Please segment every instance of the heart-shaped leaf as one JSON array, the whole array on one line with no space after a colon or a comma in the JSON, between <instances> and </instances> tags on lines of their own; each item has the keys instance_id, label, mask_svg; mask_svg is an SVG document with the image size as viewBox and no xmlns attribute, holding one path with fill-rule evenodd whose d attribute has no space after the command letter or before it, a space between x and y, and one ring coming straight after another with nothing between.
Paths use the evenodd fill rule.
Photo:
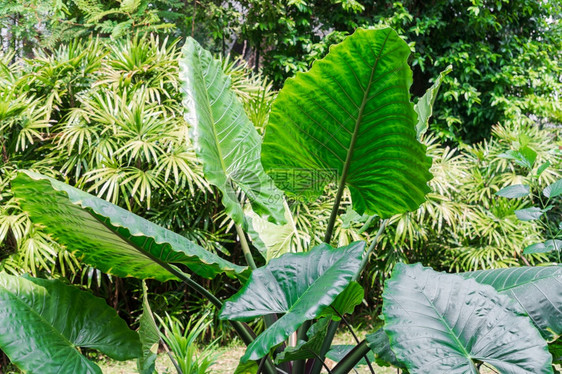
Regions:
<instances>
[{"instance_id":1,"label":"heart-shaped leaf","mask_svg":"<svg viewBox=\"0 0 562 374\"><path fill-rule=\"evenodd\" d=\"M458 275L439 273L419 265L397 264L390 279L386 282L383 298L384 327L398 360L404 363L412 374L421 373L478 373L477 362L484 362L502 373L552 373L552 357L548 352L546 343L528 317L515 302L507 296L500 294L490 286L481 284L472 279L465 279Z\"/></svg>"},{"instance_id":2,"label":"heart-shaped leaf","mask_svg":"<svg viewBox=\"0 0 562 374\"><path fill-rule=\"evenodd\" d=\"M81 354L77 347L97 349L112 358L119 360L132 359L141 356L141 346L138 334L128 328L126 324L105 301L75 287L67 285L57 280L48 280L33 278L12 276L5 273L0 273L0 348L16 366L31 374L81 373L88 374L92 373L101 374L101 369Z\"/></svg>"},{"instance_id":3,"label":"heart-shaped leaf","mask_svg":"<svg viewBox=\"0 0 562 374\"><path fill-rule=\"evenodd\" d=\"M281 343L293 332L305 322L318 317L350 283L360 268L365 245L365 242L355 242L347 246L335 249L326 244L321 244L306 253L288 253L276 259L271 260L266 266L253 271L244 287L235 295L225 302L219 317L225 319L243 321L270 314L284 314L249 345L241 361L256 360L268 354L271 348Z\"/></svg>"},{"instance_id":4,"label":"heart-shaped leaf","mask_svg":"<svg viewBox=\"0 0 562 374\"><path fill-rule=\"evenodd\" d=\"M163 281L176 277L160 266L154 259L171 264L183 264L202 277L211 278L223 272L230 276L235 276L242 273L248 269L233 264L204 249L180 235L165 229L122 208L56 180L30 171L20 172L12 184L12 189L21 206L30 216L32 221L44 225L43 230L50 234L70 251L77 254L86 263L97 268L106 273L124 277L130 276L142 279L152 278Z\"/></svg>"},{"instance_id":5,"label":"heart-shaped leaf","mask_svg":"<svg viewBox=\"0 0 562 374\"><path fill-rule=\"evenodd\" d=\"M429 190L427 183L431 177L429 170L432 161L425 155L425 148L416 138L417 115L410 100L409 88L412 82L412 73L407 62L411 49L390 27L376 30L359 29L340 44L332 46L327 56L315 62L310 70L286 81L273 105L265 133L262 156L265 169L274 179L278 187L286 191L313 198L321 194L328 183L336 182L347 185L351 193L353 208L358 214L377 214L383 218L407 211L415 210L425 199L425 195Z\"/></svg>"},{"instance_id":6,"label":"heart-shaped leaf","mask_svg":"<svg viewBox=\"0 0 562 374\"><path fill-rule=\"evenodd\" d=\"M525 267L485 270L460 274L466 278L472 278L480 283L492 286L497 291L510 297L521 305L545 339L551 339L562 334L562 266L550 266L546 267Z\"/></svg>"},{"instance_id":7,"label":"heart-shaped leaf","mask_svg":"<svg viewBox=\"0 0 562 374\"><path fill-rule=\"evenodd\" d=\"M264 171L260 161L261 139L257 131L246 115L242 104L230 89L231 83L230 77L223 73L220 61L213 58L210 52L206 51L192 38L188 38L183 48L183 58L180 63L181 70L180 77L183 82L184 103L186 110L185 119L191 125L197 155L202 161L204 174L208 181L218 187L222 193L222 201L229 216L237 223L245 226L243 210L236 195L236 189L240 188L251 202L253 210L260 215L269 216L271 221L285 223L281 193Z\"/></svg>"}]
</instances>

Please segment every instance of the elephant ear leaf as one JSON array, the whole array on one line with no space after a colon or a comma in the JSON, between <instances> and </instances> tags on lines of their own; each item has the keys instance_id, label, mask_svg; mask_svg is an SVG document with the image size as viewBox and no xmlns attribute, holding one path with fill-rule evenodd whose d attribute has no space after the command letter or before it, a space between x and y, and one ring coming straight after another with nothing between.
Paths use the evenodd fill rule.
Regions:
<instances>
[{"instance_id":1,"label":"elephant ear leaf","mask_svg":"<svg viewBox=\"0 0 562 374\"><path fill-rule=\"evenodd\" d=\"M427 183L431 178L429 170L432 161L425 155L425 147L417 140L416 131L417 115L410 100L409 88L412 82L412 73L407 63L410 50L406 43L390 28L373 30L359 29L340 44L332 46L327 56L315 62L310 70L287 80L274 103L265 132L262 156L264 167L280 189L313 199L322 193L327 184L339 180L340 187L347 186L351 192L353 209L359 214L376 214L383 218L417 209L429 190Z\"/></svg>"},{"instance_id":2,"label":"elephant ear leaf","mask_svg":"<svg viewBox=\"0 0 562 374\"><path fill-rule=\"evenodd\" d=\"M529 316L544 338L550 340L562 335L562 311L560 307L562 303L562 266L547 266L543 267L523 267L500 269L485 270L460 274L466 278L472 278L479 283L490 285L500 293L508 296L519 304Z\"/></svg>"},{"instance_id":3,"label":"elephant ear leaf","mask_svg":"<svg viewBox=\"0 0 562 374\"><path fill-rule=\"evenodd\" d=\"M261 138L254 126L247 117L242 104L230 88L231 82L230 77L224 74L220 61L213 58L210 52L206 51L192 38L188 38L183 48L183 58L180 63L181 71L180 76L183 82L184 104L186 108L185 119L191 125L197 155L203 163L203 171L208 181L218 187L222 193L222 201L229 216L238 224L246 226L242 207L236 195L236 189L241 189L249 200L254 211L260 215L267 216L274 222L285 223L282 195L265 172L260 161Z\"/></svg>"},{"instance_id":4,"label":"elephant ear leaf","mask_svg":"<svg viewBox=\"0 0 562 374\"><path fill-rule=\"evenodd\" d=\"M452 67L450 64L445 70L440 73L438 77L433 84L419 100L414 107L415 110L418 115L418 121L416 125L416 131L418 138L426 132L428 128L429 124L429 120L433 113L433 105L437 97L437 94L442 83L446 75L452 71Z\"/></svg>"},{"instance_id":5,"label":"elephant ear leaf","mask_svg":"<svg viewBox=\"0 0 562 374\"><path fill-rule=\"evenodd\" d=\"M319 317L324 310L332 304L338 295L346 289L360 268L365 242L355 242L347 246L335 249L326 244L322 244L305 253L287 253L276 259L271 260L266 266L253 271L248 281L240 291L224 303L220 313L220 318L229 320L248 321L256 317L272 314L284 314L253 341L248 347L241 361L256 360L266 356L270 349L284 341L306 321Z\"/></svg>"},{"instance_id":6,"label":"elephant ear leaf","mask_svg":"<svg viewBox=\"0 0 562 374\"><path fill-rule=\"evenodd\" d=\"M500 294L490 286L480 284L472 279L465 279L458 275L439 273L419 265L397 264L390 279L386 283L383 295L383 314L385 321L384 329L388 335L392 350L400 362L404 363L411 373L479 373L477 366L481 361L502 373L552 373L552 358L547 349L547 345L528 317L515 302L508 297Z\"/></svg>"},{"instance_id":7,"label":"elephant ear leaf","mask_svg":"<svg viewBox=\"0 0 562 374\"><path fill-rule=\"evenodd\" d=\"M52 374L59 373L67 373L102 374L101 369L94 363L90 361L79 352L78 347L95 349L117 360L128 360L141 356L141 346L138 334L130 329L114 310L107 305L103 299L95 297L89 293L55 280L47 280L28 277L17 277L0 272L0 348L16 366L28 373Z\"/></svg>"},{"instance_id":8,"label":"elephant ear leaf","mask_svg":"<svg viewBox=\"0 0 562 374\"><path fill-rule=\"evenodd\" d=\"M43 229L71 251L81 256L82 261L104 272L122 277L131 276L142 279L152 278L162 281L176 278L170 272L162 267L160 263L187 265L190 270L203 277L212 278L221 272L233 277L242 274L248 269L233 264L204 249L184 237L157 225L126 210L71 186L34 172L21 171L12 183L12 189L22 208L29 214L32 221L44 225Z\"/></svg>"}]
</instances>

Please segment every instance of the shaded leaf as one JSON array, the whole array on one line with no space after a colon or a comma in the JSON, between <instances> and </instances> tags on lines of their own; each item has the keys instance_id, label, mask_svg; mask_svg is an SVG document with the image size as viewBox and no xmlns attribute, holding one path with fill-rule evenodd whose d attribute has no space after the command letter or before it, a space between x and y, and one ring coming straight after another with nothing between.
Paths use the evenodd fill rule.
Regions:
<instances>
[{"instance_id":1,"label":"shaded leaf","mask_svg":"<svg viewBox=\"0 0 562 374\"><path fill-rule=\"evenodd\" d=\"M321 244L306 253L288 253L276 259L271 260L266 266L253 271L244 287L235 295L225 302L220 312L220 319L248 321L256 317L271 314L284 314L249 345L241 361L256 360L266 355L271 348L281 343L293 332L305 322L318 317L350 283L360 267L365 245L365 242L355 242L347 246L335 249L326 244Z\"/></svg>"},{"instance_id":2,"label":"shaded leaf","mask_svg":"<svg viewBox=\"0 0 562 374\"><path fill-rule=\"evenodd\" d=\"M321 318L320 320L312 325L307 332L308 339L307 341L299 340L295 346L285 348L284 351L279 354L276 360L279 363L298 360L303 360L317 357L318 356L324 340L326 336L328 327L330 320L329 318Z\"/></svg>"},{"instance_id":3,"label":"shaded leaf","mask_svg":"<svg viewBox=\"0 0 562 374\"><path fill-rule=\"evenodd\" d=\"M280 189L312 199L320 195L326 185L334 182L345 183L351 192L353 209L359 214L377 214L383 218L419 208L429 190L427 183L431 178L429 171L431 161L425 154L425 148L417 139L415 130L417 115L410 100L409 88L412 82L412 73L407 63L410 48L390 27L374 30L359 29L340 44L333 45L325 58L316 61L307 73L297 73L295 77L287 80L274 103L265 132L262 159L265 169L273 178Z\"/></svg>"},{"instance_id":4,"label":"shaded leaf","mask_svg":"<svg viewBox=\"0 0 562 374\"><path fill-rule=\"evenodd\" d=\"M327 316L331 317L334 321L339 321L342 319L338 315L352 314L356 306L360 304L363 300L364 296L364 291L360 284L356 282L351 282L345 290L337 296L337 297L331 305L330 308L326 308L322 314L322 316Z\"/></svg>"},{"instance_id":5,"label":"shaded leaf","mask_svg":"<svg viewBox=\"0 0 562 374\"><path fill-rule=\"evenodd\" d=\"M222 202L229 216L237 223L245 227L243 210L236 195L236 189L240 188L251 202L253 210L260 215L269 216L272 221L284 223L282 195L264 171L260 161L261 138L254 126L247 117L242 104L231 89L231 78L223 72L220 61L213 58L210 52L206 51L192 38L187 39L182 51L183 57L180 63L181 71L180 76L183 82L184 104L186 108L185 119L191 125L197 155L202 161L204 174L208 181L219 188L222 193Z\"/></svg>"},{"instance_id":6,"label":"shaded leaf","mask_svg":"<svg viewBox=\"0 0 562 374\"><path fill-rule=\"evenodd\" d=\"M67 285L57 280L48 280L26 277L16 277L0 272L0 348L15 365L29 373L49 374L62 373L102 373L100 368L81 354L76 347L96 349L114 359L121 360L132 359L141 356L141 347L138 334L128 328L126 324L105 301L75 287Z\"/></svg>"},{"instance_id":7,"label":"shaded leaf","mask_svg":"<svg viewBox=\"0 0 562 374\"><path fill-rule=\"evenodd\" d=\"M51 235L71 252L79 254L82 261L106 273L124 277L134 277L142 279L152 278L162 281L176 278L161 266L154 259L173 264L183 264L202 277L211 278L223 272L230 276L235 276L242 273L248 269L233 264L204 249L180 235L165 229L126 210L66 184L33 172L26 171L20 173L12 183L13 194L18 198L21 206L30 216L32 221L44 225L43 230Z\"/></svg>"},{"instance_id":8,"label":"shaded leaf","mask_svg":"<svg viewBox=\"0 0 562 374\"><path fill-rule=\"evenodd\" d=\"M398 360L395 355L390 346L390 342L388 336L382 327L373 333L366 335L366 340L368 346L375 355L375 362L380 366L392 366L405 369L405 365Z\"/></svg>"},{"instance_id":9,"label":"shaded leaf","mask_svg":"<svg viewBox=\"0 0 562 374\"><path fill-rule=\"evenodd\" d=\"M398 263L391 277L386 283L383 298L384 327L398 360L404 363L411 373L479 373L476 365L479 360L485 362L503 373L552 373L552 358L547 349L547 345L529 319L517 304L507 296L501 295L490 286L480 284L472 279L464 279L458 275L439 273L419 265L406 265Z\"/></svg>"}]
</instances>

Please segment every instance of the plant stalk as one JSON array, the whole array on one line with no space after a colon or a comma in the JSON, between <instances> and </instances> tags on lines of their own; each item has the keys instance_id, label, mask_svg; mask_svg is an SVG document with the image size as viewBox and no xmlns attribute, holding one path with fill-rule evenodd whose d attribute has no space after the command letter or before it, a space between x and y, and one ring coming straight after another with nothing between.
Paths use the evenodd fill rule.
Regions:
<instances>
[{"instance_id":1,"label":"plant stalk","mask_svg":"<svg viewBox=\"0 0 562 374\"><path fill-rule=\"evenodd\" d=\"M318 354L318 358L315 359L312 367L311 374L319 374L322 368L324 359L326 354L329 350L334 337L336 333L340 323L332 320L329 324L327 333L320 350Z\"/></svg>"},{"instance_id":2,"label":"plant stalk","mask_svg":"<svg viewBox=\"0 0 562 374\"><path fill-rule=\"evenodd\" d=\"M339 362L332 370L332 374L346 374L350 372L365 355L367 355L370 349L367 345L366 341L364 340L347 354L342 361Z\"/></svg>"},{"instance_id":3,"label":"plant stalk","mask_svg":"<svg viewBox=\"0 0 562 374\"><path fill-rule=\"evenodd\" d=\"M377 232L365 254L363 257L361 265L359 270L356 274L353 280L356 281L361 274L365 268L368 262L370 255L376 247L379 241L381 236L385 229L388 223L388 219L386 219L381 221L381 224L378 231Z\"/></svg>"},{"instance_id":4,"label":"plant stalk","mask_svg":"<svg viewBox=\"0 0 562 374\"><path fill-rule=\"evenodd\" d=\"M235 226L240 242L244 256L249 267L253 270L257 269L257 267L255 263L249 247L249 245L244 232L240 225L236 224L235 225Z\"/></svg>"}]
</instances>

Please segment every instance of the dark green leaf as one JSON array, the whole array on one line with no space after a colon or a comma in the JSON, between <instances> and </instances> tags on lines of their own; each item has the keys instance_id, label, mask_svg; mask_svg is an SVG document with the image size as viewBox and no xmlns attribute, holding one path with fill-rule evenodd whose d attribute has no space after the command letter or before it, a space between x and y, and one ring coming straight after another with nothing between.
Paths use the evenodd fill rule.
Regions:
<instances>
[{"instance_id":1,"label":"dark green leaf","mask_svg":"<svg viewBox=\"0 0 562 374\"><path fill-rule=\"evenodd\" d=\"M458 275L439 273L419 265L406 265L398 263L395 268L391 278L386 282L383 299L384 328L388 335L397 359L405 364L411 373L469 373L478 374L477 361L484 361L502 373L552 373L551 356L548 352L546 343L518 304L507 296L500 294L490 286L480 284L472 279L464 279Z\"/></svg>"},{"instance_id":2,"label":"dark green leaf","mask_svg":"<svg viewBox=\"0 0 562 374\"><path fill-rule=\"evenodd\" d=\"M185 117L188 123L192 126L197 155L202 161L204 174L208 181L218 187L222 193L222 201L226 211L236 223L245 226L243 210L236 195L236 189L240 188L251 202L253 210L260 215L269 216L272 221L285 223L282 194L264 171L260 161L261 138L254 126L246 116L243 106L234 93L230 90L231 80L223 71L220 62L212 57L211 53L205 50L192 38L187 38L183 50L183 58L180 64L186 112Z\"/></svg>"},{"instance_id":3,"label":"dark green leaf","mask_svg":"<svg viewBox=\"0 0 562 374\"><path fill-rule=\"evenodd\" d=\"M524 249L523 253L526 254L541 253L545 253L562 250L562 241L557 239L553 240L548 240L543 243L537 243L529 246Z\"/></svg>"},{"instance_id":4,"label":"dark green leaf","mask_svg":"<svg viewBox=\"0 0 562 374\"><path fill-rule=\"evenodd\" d=\"M299 340L294 347L287 347L284 351L280 353L276 360L279 363L298 360L303 360L317 357L319 353L327 333L327 330L330 320L329 318L322 318L314 324L313 324L307 332L308 339L307 341Z\"/></svg>"},{"instance_id":5,"label":"dark green leaf","mask_svg":"<svg viewBox=\"0 0 562 374\"><path fill-rule=\"evenodd\" d=\"M439 88L442 83L444 78L448 74L452 71L452 65L449 65L446 69L441 72L438 77L433 84L419 100L414 107L414 109L418 115L418 120L416 126L416 131L418 138L426 132L428 128L429 124L429 120L433 113L433 106L436 99Z\"/></svg>"},{"instance_id":6,"label":"dark green leaf","mask_svg":"<svg viewBox=\"0 0 562 374\"><path fill-rule=\"evenodd\" d=\"M20 172L12 184L13 192L20 202L21 207L29 214L33 222L42 224L45 232L50 234L70 251L78 254L84 262L106 273L123 277L152 278L162 281L176 278L155 262L153 258L169 263L183 264L202 277L211 278L223 272L232 277L243 272L246 268L235 265L195 244L184 237L165 229L115 205L66 184L30 171Z\"/></svg>"},{"instance_id":7,"label":"dark green leaf","mask_svg":"<svg viewBox=\"0 0 562 374\"><path fill-rule=\"evenodd\" d=\"M560 179L545 188L543 191L544 196L551 198L556 197L562 194L562 179Z\"/></svg>"},{"instance_id":8,"label":"dark green leaf","mask_svg":"<svg viewBox=\"0 0 562 374\"><path fill-rule=\"evenodd\" d=\"M240 362L236 369L235 368L234 374L257 374L257 372L259 368L258 363L254 361L250 361L246 362Z\"/></svg>"},{"instance_id":9,"label":"dark green leaf","mask_svg":"<svg viewBox=\"0 0 562 374\"><path fill-rule=\"evenodd\" d=\"M293 332L305 322L318 317L350 283L360 267L365 245L365 242L355 242L347 246L335 249L326 244L322 244L305 253L288 253L276 259L271 260L266 266L253 271L248 282L238 293L225 302L220 314L220 318L232 320L247 321L260 316L271 314L284 314L250 344L242 360L256 360L266 355L271 348L281 343Z\"/></svg>"},{"instance_id":10,"label":"dark green leaf","mask_svg":"<svg viewBox=\"0 0 562 374\"><path fill-rule=\"evenodd\" d=\"M87 359L78 351L77 347L97 349L112 358L119 360L132 359L141 356L141 346L138 334L128 328L126 324L105 301L75 287L67 285L59 281L24 277L16 277L0 272L0 349L5 352L13 363L28 373L48 374L65 373L102 373L99 367Z\"/></svg>"},{"instance_id":11,"label":"dark green leaf","mask_svg":"<svg viewBox=\"0 0 562 374\"><path fill-rule=\"evenodd\" d=\"M554 363L558 363L562 362L562 339L557 339L557 340L553 342L548 344L549 352L552 354Z\"/></svg>"},{"instance_id":12,"label":"dark green leaf","mask_svg":"<svg viewBox=\"0 0 562 374\"><path fill-rule=\"evenodd\" d=\"M322 314L322 316L330 316L333 320L338 321L342 320L339 315L352 314L356 306L360 304L363 300L364 296L364 291L360 284L356 282L351 282L345 290L341 293L338 296L331 305L330 308L326 308Z\"/></svg>"},{"instance_id":13,"label":"dark green leaf","mask_svg":"<svg viewBox=\"0 0 562 374\"><path fill-rule=\"evenodd\" d=\"M519 185L514 185L503 188L497 192L496 191L496 195L503 197L510 198L520 198L529 195L530 191L530 190L529 186L525 185L517 184Z\"/></svg>"},{"instance_id":14,"label":"dark green leaf","mask_svg":"<svg viewBox=\"0 0 562 374\"><path fill-rule=\"evenodd\" d=\"M544 338L549 339L562 334L562 266L550 266L548 267L524 267L501 269L486 270L460 274L467 278L472 278L480 283L492 286L499 292L508 296L520 304L540 331Z\"/></svg>"},{"instance_id":15,"label":"dark green leaf","mask_svg":"<svg viewBox=\"0 0 562 374\"><path fill-rule=\"evenodd\" d=\"M369 347L375 356L375 362L380 366L392 366L400 368L405 368L404 364L399 361L394 353L390 347L390 342L388 336L383 328L379 328L376 332L366 335L366 340Z\"/></svg>"},{"instance_id":16,"label":"dark green leaf","mask_svg":"<svg viewBox=\"0 0 562 374\"><path fill-rule=\"evenodd\" d=\"M432 161L425 155L425 148L417 139L415 130L417 115L410 100L409 88L412 82L412 73L407 63L410 48L390 27L376 30L359 29L340 44L332 46L327 56L315 62L310 70L286 81L273 105L265 133L262 158L266 171L272 176L280 189L313 199L321 194L328 183L339 181L345 183L351 192L353 209L359 214L377 214L383 218L419 208L429 190L427 183L431 177L429 170Z\"/></svg>"}]
</instances>

